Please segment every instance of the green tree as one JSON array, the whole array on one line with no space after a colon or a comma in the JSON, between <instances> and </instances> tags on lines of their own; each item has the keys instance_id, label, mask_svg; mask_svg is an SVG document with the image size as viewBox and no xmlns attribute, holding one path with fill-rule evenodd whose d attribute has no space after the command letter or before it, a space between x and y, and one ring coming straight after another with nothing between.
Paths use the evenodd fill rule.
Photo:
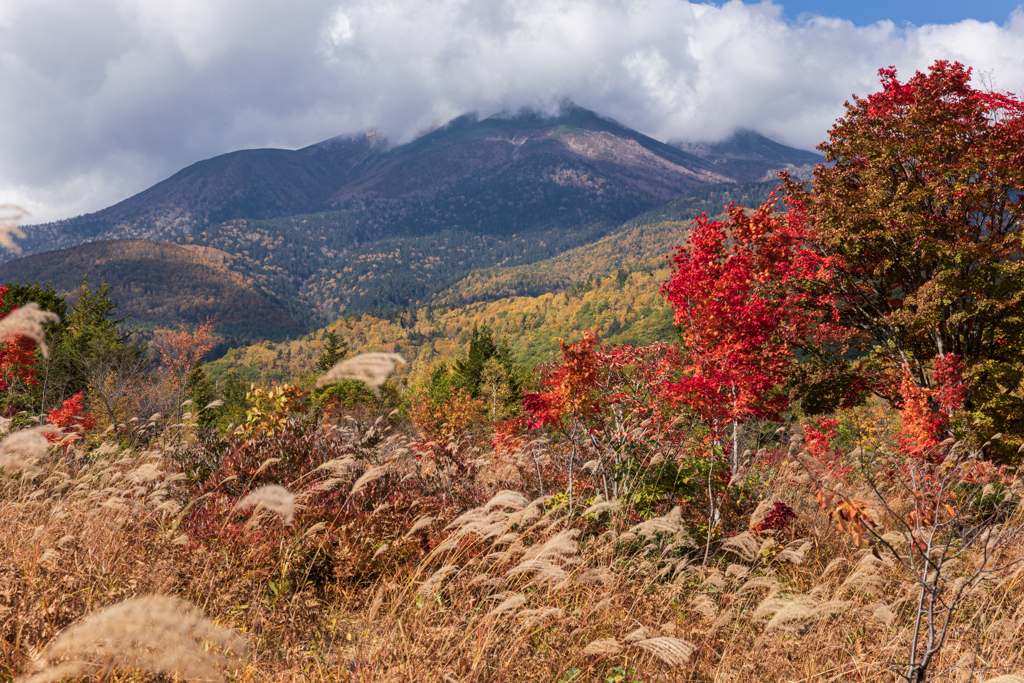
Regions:
<instances>
[{"instance_id":1,"label":"green tree","mask_svg":"<svg viewBox=\"0 0 1024 683\"><path fill-rule=\"evenodd\" d=\"M333 330L326 330L324 337L324 346L320 356L317 361L316 366L322 373L327 371L337 363L345 358L348 353L348 349L347 342L343 339Z\"/></svg>"},{"instance_id":2,"label":"green tree","mask_svg":"<svg viewBox=\"0 0 1024 683\"><path fill-rule=\"evenodd\" d=\"M112 421L114 414L113 406L117 399L127 395L148 366L145 343L129 341L133 332L124 332L120 326L128 317L115 318L114 313L118 305L110 296L110 286L102 279L99 287L92 289L85 277L78 291L78 296L50 347L51 355L45 369L44 387L41 402L43 410L91 386L95 389L106 386L112 394L95 397L107 404Z\"/></svg>"},{"instance_id":3,"label":"green tree","mask_svg":"<svg viewBox=\"0 0 1024 683\"><path fill-rule=\"evenodd\" d=\"M198 423L203 428L211 428L218 418L216 409L206 409L216 398L216 388L202 365L196 365L188 375L186 383L186 393L193 402L191 412L198 415Z\"/></svg>"}]
</instances>

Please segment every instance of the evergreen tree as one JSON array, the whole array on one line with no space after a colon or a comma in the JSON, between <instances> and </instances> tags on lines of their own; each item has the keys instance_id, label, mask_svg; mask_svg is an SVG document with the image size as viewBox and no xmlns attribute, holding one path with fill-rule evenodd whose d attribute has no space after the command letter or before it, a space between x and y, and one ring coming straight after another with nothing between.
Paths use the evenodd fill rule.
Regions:
<instances>
[{"instance_id":1,"label":"evergreen tree","mask_svg":"<svg viewBox=\"0 0 1024 683\"><path fill-rule=\"evenodd\" d=\"M498 348L494 343L492 330L486 325L481 328L475 324L471 334L469 349L466 360L456 360L454 366L455 378L456 383L459 387L464 388L475 398L479 398L483 370L488 360L498 355Z\"/></svg>"},{"instance_id":2,"label":"evergreen tree","mask_svg":"<svg viewBox=\"0 0 1024 683\"><path fill-rule=\"evenodd\" d=\"M340 337L337 333L332 330L327 330L324 336L324 346L316 365L321 372L327 372L332 367L340 361L345 358L348 352L348 347L346 341Z\"/></svg>"},{"instance_id":3,"label":"evergreen tree","mask_svg":"<svg viewBox=\"0 0 1024 683\"><path fill-rule=\"evenodd\" d=\"M140 374L148 364L145 345L141 343L129 343L131 332L123 332L119 326L129 317L114 318L114 312L118 305L110 296L110 286L104 279L94 291L84 276L77 298L51 345L51 355L45 369L44 388L41 402L43 410L88 387L91 379L99 382L112 378L122 379Z\"/></svg>"},{"instance_id":4,"label":"evergreen tree","mask_svg":"<svg viewBox=\"0 0 1024 683\"><path fill-rule=\"evenodd\" d=\"M188 375L186 383L186 393L193 402L191 412L198 415L198 421L201 427L208 428L212 426L217 418L216 409L207 410L206 407L216 399L216 392L213 383L202 365L197 365Z\"/></svg>"}]
</instances>

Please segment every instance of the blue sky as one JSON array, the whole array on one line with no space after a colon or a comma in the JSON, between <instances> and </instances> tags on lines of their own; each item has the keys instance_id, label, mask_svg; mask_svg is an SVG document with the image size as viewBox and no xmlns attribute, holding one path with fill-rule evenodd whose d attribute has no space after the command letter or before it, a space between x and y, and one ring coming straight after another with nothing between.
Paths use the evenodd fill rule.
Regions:
<instances>
[{"instance_id":1,"label":"blue sky","mask_svg":"<svg viewBox=\"0 0 1024 683\"><path fill-rule=\"evenodd\" d=\"M940 0L907 2L876 0L840 1L791 0L783 3L786 17L796 20L803 12L851 20L856 26L863 26L888 19L900 26L907 22L917 26L928 24L949 24L969 19L1003 24L1009 16L1021 3L1009 0L965 1Z\"/></svg>"}]
</instances>

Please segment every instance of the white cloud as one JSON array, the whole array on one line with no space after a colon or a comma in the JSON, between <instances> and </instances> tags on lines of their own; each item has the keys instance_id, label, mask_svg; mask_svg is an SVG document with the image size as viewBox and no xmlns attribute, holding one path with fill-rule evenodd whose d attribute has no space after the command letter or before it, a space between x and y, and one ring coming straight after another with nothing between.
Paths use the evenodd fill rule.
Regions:
<instances>
[{"instance_id":1,"label":"white cloud","mask_svg":"<svg viewBox=\"0 0 1024 683\"><path fill-rule=\"evenodd\" d=\"M848 97L877 89L877 68L895 64L905 76L939 58L958 59L990 75L1000 89L1024 91L1024 15L1019 10L1002 25L977 22L897 28L891 21L860 28L847 21L805 15L799 23L786 22L778 4L745 5L735 0L720 7L669 0L310 0L295 4L264 0L78 0L0 0L0 75L5 101L0 111L0 202L16 200L30 208L38 221L98 209L142 189L194 161L239 148L258 146L302 146L342 133L379 126L399 141L462 112L485 114L527 106L549 108L563 96L661 139L716 139L745 126L795 146L809 147L822 140Z\"/></svg>"}]
</instances>

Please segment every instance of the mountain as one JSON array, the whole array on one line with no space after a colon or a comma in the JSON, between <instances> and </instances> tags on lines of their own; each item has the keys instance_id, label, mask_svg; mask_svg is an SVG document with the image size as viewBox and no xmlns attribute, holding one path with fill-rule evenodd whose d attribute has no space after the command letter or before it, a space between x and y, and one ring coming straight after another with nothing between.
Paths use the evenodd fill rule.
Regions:
<instances>
[{"instance_id":1,"label":"mountain","mask_svg":"<svg viewBox=\"0 0 1024 683\"><path fill-rule=\"evenodd\" d=\"M33 255L0 265L0 282L12 281L49 283L60 293L73 301L84 276L94 288L104 278L111 287L111 296L118 304L118 315L131 315L131 326L143 330L177 327L180 322L197 323L209 317L216 319L216 330L223 335L246 340L281 339L303 333L307 325L293 317L266 286L245 278L231 270L235 257L214 249L143 240L109 240Z\"/></svg>"},{"instance_id":2,"label":"mountain","mask_svg":"<svg viewBox=\"0 0 1024 683\"><path fill-rule=\"evenodd\" d=\"M796 149L783 145L750 130L738 130L728 139L714 143L673 142L671 145L706 161L735 180L748 182L770 180L780 170L790 171L795 177L807 177L814 166L825 162L825 157L818 153Z\"/></svg>"},{"instance_id":3,"label":"mountain","mask_svg":"<svg viewBox=\"0 0 1024 683\"><path fill-rule=\"evenodd\" d=\"M321 324L347 314L428 304L475 270L525 266L602 239L625 228L631 220L662 209L659 220L687 220L734 186L738 195L760 192L760 185L745 182L779 168L793 168L818 156L789 148L747 132L723 143L692 147L665 144L580 107L567 103L556 117L527 112L480 119L472 115L460 117L408 143L395 146L375 132L339 137L298 150L242 150L196 163L155 186L100 212L30 228L22 246L28 254L100 241L142 238L214 249L233 256L228 269L247 282L256 282L293 318L304 325Z\"/></svg>"}]
</instances>

